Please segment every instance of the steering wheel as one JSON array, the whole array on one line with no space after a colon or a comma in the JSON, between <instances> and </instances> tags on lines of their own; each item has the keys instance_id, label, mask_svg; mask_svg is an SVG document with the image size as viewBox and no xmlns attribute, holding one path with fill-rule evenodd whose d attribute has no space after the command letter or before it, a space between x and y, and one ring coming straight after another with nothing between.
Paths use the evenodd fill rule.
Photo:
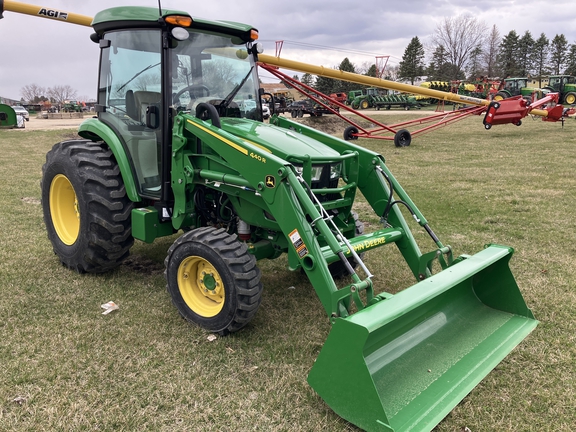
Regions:
<instances>
[{"instance_id":1,"label":"steering wheel","mask_svg":"<svg viewBox=\"0 0 576 432\"><path fill-rule=\"evenodd\" d=\"M180 96L187 91L189 92L189 95L192 100L204 96L210 96L210 91L208 87L201 85L195 84L197 85L190 85L178 91L177 93L173 94L173 104L179 103ZM202 93L198 96L197 93Z\"/></svg>"}]
</instances>

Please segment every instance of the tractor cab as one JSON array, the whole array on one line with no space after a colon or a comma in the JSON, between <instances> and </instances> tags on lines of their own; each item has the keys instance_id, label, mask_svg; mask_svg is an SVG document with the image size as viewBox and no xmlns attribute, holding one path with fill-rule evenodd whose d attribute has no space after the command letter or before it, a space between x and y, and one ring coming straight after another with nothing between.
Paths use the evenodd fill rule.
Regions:
<instances>
[{"instance_id":1,"label":"tractor cab","mask_svg":"<svg viewBox=\"0 0 576 432\"><path fill-rule=\"evenodd\" d=\"M142 197L155 199L162 198L162 185L169 185L170 153L173 121L177 113L184 112L195 115L198 105L214 107L219 117L245 117L262 121L262 112L258 88L258 79L254 58L251 54L253 40L257 38L257 33L251 26L225 22L210 22L193 18L183 12L164 10L160 20L158 9L137 7L129 8L124 7L104 10L95 16L93 27L97 32L91 37L101 47L97 113L99 121L110 128L120 141L129 159L138 194ZM169 197L167 189L163 198Z\"/></svg>"}]
</instances>

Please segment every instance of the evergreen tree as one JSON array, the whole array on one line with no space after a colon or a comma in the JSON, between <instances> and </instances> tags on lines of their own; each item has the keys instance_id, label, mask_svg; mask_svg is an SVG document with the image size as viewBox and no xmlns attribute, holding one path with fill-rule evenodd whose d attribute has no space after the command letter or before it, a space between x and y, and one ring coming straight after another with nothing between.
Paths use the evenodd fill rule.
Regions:
<instances>
[{"instance_id":1,"label":"evergreen tree","mask_svg":"<svg viewBox=\"0 0 576 432\"><path fill-rule=\"evenodd\" d=\"M558 75L563 70L567 60L568 44L566 37L562 34L554 37L551 43L550 58L552 70L553 74Z\"/></svg>"},{"instance_id":2,"label":"evergreen tree","mask_svg":"<svg viewBox=\"0 0 576 432\"><path fill-rule=\"evenodd\" d=\"M424 75L424 59L425 53L423 45L420 42L417 36L414 36L406 48L401 62L399 64L400 78L408 79L412 85L415 80Z\"/></svg>"},{"instance_id":3,"label":"evergreen tree","mask_svg":"<svg viewBox=\"0 0 576 432\"><path fill-rule=\"evenodd\" d=\"M508 77L517 76L519 72L518 60L519 38L515 30L511 30L501 41L498 57L498 64L503 77Z\"/></svg>"},{"instance_id":4,"label":"evergreen tree","mask_svg":"<svg viewBox=\"0 0 576 432\"><path fill-rule=\"evenodd\" d=\"M481 47L477 47L473 50L472 50L468 64L469 79L472 80L476 79L484 74L481 64L481 59L483 52Z\"/></svg>"},{"instance_id":5,"label":"evergreen tree","mask_svg":"<svg viewBox=\"0 0 576 432\"><path fill-rule=\"evenodd\" d=\"M432 60L428 67L426 72L428 76L428 81L442 81L450 79L447 73L447 69L449 68L448 56L446 51L442 45L438 45L435 49L433 53Z\"/></svg>"},{"instance_id":6,"label":"evergreen tree","mask_svg":"<svg viewBox=\"0 0 576 432\"><path fill-rule=\"evenodd\" d=\"M374 64L372 64L366 72L365 75L368 76L373 77L377 77L377 72L376 65Z\"/></svg>"},{"instance_id":7,"label":"evergreen tree","mask_svg":"<svg viewBox=\"0 0 576 432\"><path fill-rule=\"evenodd\" d=\"M533 47L535 42L530 32L526 31L524 35L519 39L518 48L518 74L523 77L528 76L532 69L532 59Z\"/></svg>"},{"instance_id":8,"label":"evergreen tree","mask_svg":"<svg viewBox=\"0 0 576 432\"><path fill-rule=\"evenodd\" d=\"M549 40L544 33L541 33L540 37L535 41L533 46L531 64L532 62L532 72L538 77L539 81L539 87L543 86L542 85L542 76L548 73L547 64L548 64L549 48Z\"/></svg>"},{"instance_id":9,"label":"evergreen tree","mask_svg":"<svg viewBox=\"0 0 576 432\"><path fill-rule=\"evenodd\" d=\"M341 82L331 78L320 76L318 76L315 82L314 88L318 91L327 95L340 91L341 90L337 90L337 85Z\"/></svg>"},{"instance_id":10,"label":"evergreen tree","mask_svg":"<svg viewBox=\"0 0 576 432\"><path fill-rule=\"evenodd\" d=\"M351 82L337 80L333 92L342 92L347 93L352 90L359 88L359 85ZM346 72L357 73L355 65L350 62L350 61L346 56L342 61L338 67L338 70Z\"/></svg>"},{"instance_id":11,"label":"evergreen tree","mask_svg":"<svg viewBox=\"0 0 576 432\"><path fill-rule=\"evenodd\" d=\"M314 85L314 78L310 73L306 73L302 75L301 82L306 85L310 87L313 87Z\"/></svg>"},{"instance_id":12,"label":"evergreen tree","mask_svg":"<svg viewBox=\"0 0 576 432\"><path fill-rule=\"evenodd\" d=\"M576 43L570 45L567 61L567 69L565 70L565 74L576 76Z\"/></svg>"},{"instance_id":13,"label":"evergreen tree","mask_svg":"<svg viewBox=\"0 0 576 432\"><path fill-rule=\"evenodd\" d=\"M347 57L343 59L338 68L341 71L356 73L355 67L350 61Z\"/></svg>"}]
</instances>

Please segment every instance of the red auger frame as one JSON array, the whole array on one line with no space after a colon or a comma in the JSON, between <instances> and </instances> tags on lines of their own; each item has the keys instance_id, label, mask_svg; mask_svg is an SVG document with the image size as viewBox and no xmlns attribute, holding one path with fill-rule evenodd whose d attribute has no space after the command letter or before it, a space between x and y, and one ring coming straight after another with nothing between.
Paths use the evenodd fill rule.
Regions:
<instances>
[{"instance_id":1,"label":"red auger frame","mask_svg":"<svg viewBox=\"0 0 576 432\"><path fill-rule=\"evenodd\" d=\"M488 130L494 125L511 123L520 126L522 122L521 120L533 111L542 107L545 111L547 115L542 117L543 121L555 122L556 121L563 121L564 117L568 114L570 109L557 104L559 97L559 93L550 93L545 97L529 104L521 95L498 101L492 101L489 105L483 121L484 127ZM550 104L549 106L544 106Z\"/></svg>"},{"instance_id":2,"label":"red auger frame","mask_svg":"<svg viewBox=\"0 0 576 432\"><path fill-rule=\"evenodd\" d=\"M535 101L530 104L516 97L502 100L498 102L447 92L391 81L313 65L263 54L259 54L259 62L272 66L350 82L393 90L406 93L418 94L443 101L447 101L465 105L479 106L488 108L484 121L485 128L490 129L492 125L510 123L520 125L522 119L528 115L541 116L546 121L561 121L573 111L556 104L558 100L558 94L551 93L542 99ZM538 108L549 103L553 104L545 109Z\"/></svg>"}]
</instances>

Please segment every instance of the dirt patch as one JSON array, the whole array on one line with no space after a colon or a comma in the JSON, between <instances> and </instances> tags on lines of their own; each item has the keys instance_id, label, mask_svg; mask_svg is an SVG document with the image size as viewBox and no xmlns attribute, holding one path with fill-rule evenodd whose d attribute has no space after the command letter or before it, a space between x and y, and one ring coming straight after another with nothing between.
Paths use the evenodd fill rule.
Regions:
<instances>
[{"instance_id":1,"label":"dirt patch","mask_svg":"<svg viewBox=\"0 0 576 432\"><path fill-rule=\"evenodd\" d=\"M31 116L29 121L25 122L25 128L21 129L12 129L12 131L16 131L21 132L39 130L48 130L71 129L77 129L79 125L83 122L85 118L89 118L90 117L80 118L73 118L51 119L46 119L38 118Z\"/></svg>"},{"instance_id":2,"label":"dirt patch","mask_svg":"<svg viewBox=\"0 0 576 432\"><path fill-rule=\"evenodd\" d=\"M149 258L139 255L130 255L123 263L123 265L129 268L136 273L139 273L147 275L155 275L163 273L164 269L164 262L156 262Z\"/></svg>"}]
</instances>

